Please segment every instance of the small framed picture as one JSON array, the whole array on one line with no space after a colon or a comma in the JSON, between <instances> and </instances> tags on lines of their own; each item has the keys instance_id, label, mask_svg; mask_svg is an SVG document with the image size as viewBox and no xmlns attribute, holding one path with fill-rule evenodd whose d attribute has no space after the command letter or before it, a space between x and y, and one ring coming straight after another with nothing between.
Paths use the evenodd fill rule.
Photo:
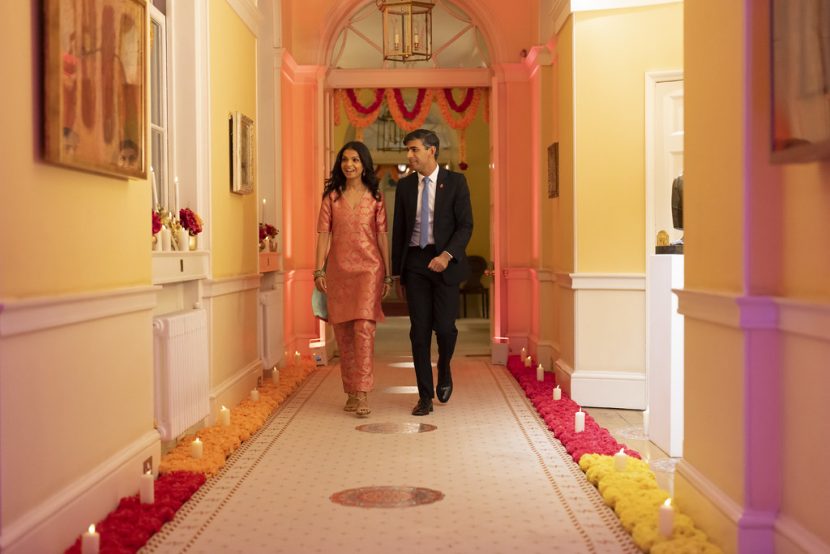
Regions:
<instances>
[{"instance_id":1,"label":"small framed picture","mask_svg":"<svg viewBox=\"0 0 830 554\"><path fill-rule=\"evenodd\" d=\"M559 143L555 142L548 146L548 198L555 198L559 197Z\"/></svg>"},{"instance_id":2,"label":"small framed picture","mask_svg":"<svg viewBox=\"0 0 830 554\"><path fill-rule=\"evenodd\" d=\"M147 8L145 0L101 0L97 2L79 2L75 0L44 0L43 51L44 91L44 159L48 162L81 170L129 178L143 179L147 177L146 128L146 110Z\"/></svg>"},{"instance_id":3,"label":"small framed picture","mask_svg":"<svg viewBox=\"0 0 830 554\"><path fill-rule=\"evenodd\" d=\"M255 130L253 120L240 112L234 112L229 119L230 147L230 173L231 191L238 194L248 194L254 192L256 171L255 164Z\"/></svg>"}]
</instances>

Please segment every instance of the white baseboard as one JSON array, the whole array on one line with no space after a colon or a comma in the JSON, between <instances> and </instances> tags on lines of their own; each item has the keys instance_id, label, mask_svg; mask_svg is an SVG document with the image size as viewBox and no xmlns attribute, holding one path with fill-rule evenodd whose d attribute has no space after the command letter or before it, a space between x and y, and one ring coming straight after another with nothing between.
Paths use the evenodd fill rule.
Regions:
<instances>
[{"instance_id":1,"label":"white baseboard","mask_svg":"<svg viewBox=\"0 0 830 554\"><path fill-rule=\"evenodd\" d=\"M262 376L263 367L262 360L258 359L251 362L218 385L212 388L209 397L211 408L211 421L216 415L220 404L231 406L235 405L249 393L255 386L258 378Z\"/></svg>"},{"instance_id":2,"label":"white baseboard","mask_svg":"<svg viewBox=\"0 0 830 554\"><path fill-rule=\"evenodd\" d=\"M9 554L26 554L34 552L63 552L92 523L99 521L115 508L121 497L137 494L144 459L152 456L154 471L156 471L160 460L160 436L156 430L147 432L75 482L61 490L21 517L5 526L0 534L0 551Z\"/></svg>"},{"instance_id":3,"label":"white baseboard","mask_svg":"<svg viewBox=\"0 0 830 554\"><path fill-rule=\"evenodd\" d=\"M642 410L646 409L646 382L645 373L620 371L593 371L575 370L570 374L570 394L572 399L582 406Z\"/></svg>"},{"instance_id":4,"label":"white baseboard","mask_svg":"<svg viewBox=\"0 0 830 554\"><path fill-rule=\"evenodd\" d=\"M806 529L793 519L786 515L780 515L775 524L775 531L781 536L776 539L776 543L783 538L793 546L809 554L820 554L830 552L830 543L824 542L817 536ZM792 548L776 548L777 551L785 552L789 552L793 550Z\"/></svg>"}]
</instances>

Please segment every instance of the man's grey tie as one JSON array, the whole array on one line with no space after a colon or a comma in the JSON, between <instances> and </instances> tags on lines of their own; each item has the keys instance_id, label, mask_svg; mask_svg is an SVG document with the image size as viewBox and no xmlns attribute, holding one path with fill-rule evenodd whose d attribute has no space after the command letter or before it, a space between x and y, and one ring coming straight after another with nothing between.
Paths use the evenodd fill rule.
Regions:
<instances>
[{"instance_id":1,"label":"man's grey tie","mask_svg":"<svg viewBox=\"0 0 830 554\"><path fill-rule=\"evenodd\" d=\"M421 199L420 235L420 239L419 244L422 249L426 247L428 243L429 225L429 177L424 177L423 182L423 189Z\"/></svg>"}]
</instances>

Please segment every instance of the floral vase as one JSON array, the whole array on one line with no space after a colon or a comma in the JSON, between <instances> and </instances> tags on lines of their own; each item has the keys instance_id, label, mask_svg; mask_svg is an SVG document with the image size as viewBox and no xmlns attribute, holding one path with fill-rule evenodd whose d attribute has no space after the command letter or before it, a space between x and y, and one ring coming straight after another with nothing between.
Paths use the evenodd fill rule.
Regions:
<instances>
[{"instance_id":1,"label":"floral vase","mask_svg":"<svg viewBox=\"0 0 830 554\"><path fill-rule=\"evenodd\" d=\"M189 250L192 251L198 250L198 235L189 235L188 244L189 246Z\"/></svg>"},{"instance_id":2,"label":"floral vase","mask_svg":"<svg viewBox=\"0 0 830 554\"><path fill-rule=\"evenodd\" d=\"M278 245L277 241L275 237L272 237L268 239L268 245L271 252L277 252L278 250Z\"/></svg>"},{"instance_id":3,"label":"floral vase","mask_svg":"<svg viewBox=\"0 0 830 554\"><path fill-rule=\"evenodd\" d=\"M160 232L153 235L152 236L152 250L155 251L161 251L162 249L162 243L160 235Z\"/></svg>"},{"instance_id":4,"label":"floral vase","mask_svg":"<svg viewBox=\"0 0 830 554\"><path fill-rule=\"evenodd\" d=\"M268 251L269 247L268 245L269 241L269 237L265 237L264 239L259 242L259 248L260 252L267 251Z\"/></svg>"}]
</instances>

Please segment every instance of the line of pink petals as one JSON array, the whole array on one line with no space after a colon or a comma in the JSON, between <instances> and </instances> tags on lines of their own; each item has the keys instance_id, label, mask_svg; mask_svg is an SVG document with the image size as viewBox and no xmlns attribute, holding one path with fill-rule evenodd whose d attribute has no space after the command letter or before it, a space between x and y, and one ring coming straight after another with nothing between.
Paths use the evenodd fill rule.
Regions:
<instances>
[{"instance_id":1,"label":"line of pink petals","mask_svg":"<svg viewBox=\"0 0 830 554\"><path fill-rule=\"evenodd\" d=\"M575 413L581 409L579 405L566 396L563 390L561 400L553 401L552 394L555 382L554 374L547 371L544 375L544 381L538 381L536 375L535 362L529 367L525 367L518 356L508 356L507 368L523 389L540 416L554 435L563 445L577 464L583 454L613 455L623 449L630 457L641 458L638 452L618 442L605 427L601 427L586 411L584 431L579 433L574 432Z\"/></svg>"}]
</instances>

